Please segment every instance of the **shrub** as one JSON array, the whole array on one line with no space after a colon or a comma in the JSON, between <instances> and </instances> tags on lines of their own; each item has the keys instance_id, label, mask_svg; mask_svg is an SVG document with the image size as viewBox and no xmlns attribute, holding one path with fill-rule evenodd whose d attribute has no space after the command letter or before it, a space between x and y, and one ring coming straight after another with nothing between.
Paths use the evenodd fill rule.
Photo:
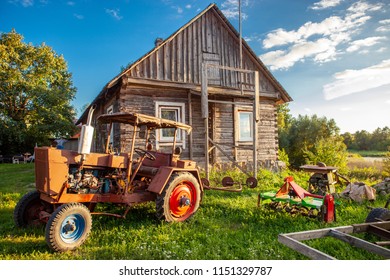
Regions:
<instances>
[{"instance_id":1,"label":"shrub","mask_svg":"<svg viewBox=\"0 0 390 280\"><path fill-rule=\"evenodd\" d=\"M351 169L350 169L348 173L348 176L351 180L356 179L354 180L365 181L377 181L380 177L381 179L381 171L374 167L365 167L361 168L355 167Z\"/></svg>"},{"instance_id":2,"label":"shrub","mask_svg":"<svg viewBox=\"0 0 390 280\"><path fill-rule=\"evenodd\" d=\"M345 144L341 141L339 137L332 137L327 139L323 138L319 139L314 145L313 150L304 149L304 154L307 163L313 164L317 164L319 162L323 162L328 165L335 166L339 168L340 172L345 172L347 169L347 159L348 155Z\"/></svg>"},{"instance_id":3,"label":"shrub","mask_svg":"<svg viewBox=\"0 0 390 280\"><path fill-rule=\"evenodd\" d=\"M286 153L285 149L279 149L278 152L278 158L279 160L284 162L288 168L290 165L289 158L287 153Z\"/></svg>"},{"instance_id":4,"label":"shrub","mask_svg":"<svg viewBox=\"0 0 390 280\"><path fill-rule=\"evenodd\" d=\"M382 170L383 176L388 177L390 176L390 147L389 147L387 152L383 161L383 172Z\"/></svg>"}]
</instances>

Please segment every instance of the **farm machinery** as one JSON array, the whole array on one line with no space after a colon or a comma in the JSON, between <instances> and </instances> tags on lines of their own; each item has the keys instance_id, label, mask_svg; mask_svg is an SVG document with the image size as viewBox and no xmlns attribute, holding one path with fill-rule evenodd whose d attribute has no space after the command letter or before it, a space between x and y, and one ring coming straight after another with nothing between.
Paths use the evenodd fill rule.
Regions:
<instances>
[{"instance_id":1,"label":"farm machinery","mask_svg":"<svg viewBox=\"0 0 390 280\"><path fill-rule=\"evenodd\" d=\"M258 206L260 206L262 201L266 202L272 208L278 210L284 210L292 214L295 214L299 213L304 214L310 217L321 217L322 220L329 223L335 221L335 203L334 198L330 193L323 196L310 193L295 183L293 177L289 176L284 179L284 183L280 189L276 192L271 191L260 193L258 197Z\"/></svg>"},{"instance_id":2,"label":"farm machinery","mask_svg":"<svg viewBox=\"0 0 390 280\"><path fill-rule=\"evenodd\" d=\"M78 151L62 150L50 147L35 147L35 162L36 190L30 192L23 196L16 206L14 212L14 219L17 226L24 227L33 225L46 224L45 231L46 242L51 249L61 252L75 249L86 241L92 227L92 215L107 215L116 217L125 218L132 206L136 204L155 201L157 218L170 222L182 222L194 215L198 209L203 195L203 187L195 161L179 159L181 150L176 145L176 136L178 128L190 133L191 126L173 121L135 113L117 113L98 116L98 121L109 126L107 131L108 135L105 147L105 153L90 153L94 128L90 125L94 108L92 107L89 112L87 123L82 128ZM128 153L114 153L110 151L110 134L113 123L127 124L132 126L132 139ZM172 151L167 153L153 151L149 139L152 134L156 129L169 129L173 131ZM123 214L94 211L99 203L109 203L123 206ZM144 148L136 147L144 140L136 138L144 134L145 142Z\"/></svg>"},{"instance_id":3,"label":"farm machinery","mask_svg":"<svg viewBox=\"0 0 390 280\"><path fill-rule=\"evenodd\" d=\"M315 165L307 165L301 166L302 170L313 173L312 174L309 179L309 186L307 190L298 185L291 176L284 179L284 183L280 189L276 192L272 191L264 192L260 193L258 197L258 205L259 207L262 201L266 202L272 209L283 210L292 214L300 213L312 217L320 217L321 220L328 223L335 221L336 217L336 203L333 195L336 193L335 184L340 182L339 178L342 178L347 181L349 180L337 173L337 167L327 166L322 163Z\"/></svg>"},{"instance_id":4,"label":"farm machinery","mask_svg":"<svg viewBox=\"0 0 390 280\"><path fill-rule=\"evenodd\" d=\"M315 165L304 165L300 167L304 171L312 173L309 179L309 184L308 191L313 194L324 195L328 193L332 194L336 193L336 188L335 188L337 184L341 184L341 179L345 181L347 185L351 182L344 176L339 173L337 168L332 166L327 166L323 163L320 162Z\"/></svg>"}]
</instances>

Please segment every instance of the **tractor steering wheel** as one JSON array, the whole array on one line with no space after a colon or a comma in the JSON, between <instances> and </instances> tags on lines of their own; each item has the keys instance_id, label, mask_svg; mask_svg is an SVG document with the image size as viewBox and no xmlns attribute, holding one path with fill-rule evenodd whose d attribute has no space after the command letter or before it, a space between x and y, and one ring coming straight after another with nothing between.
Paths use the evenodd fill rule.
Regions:
<instances>
[{"instance_id":1,"label":"tractor steering wheel","mask_svg":"<svg viewBox=\"0 0 390 280\"><path fill-rule=\"evenodd\" d=\"M150 160L154 161L156 158L153 154L148 151L138 148L134 148L134 152L136 152L139 156L144 157L144 156Z\"/></svg>"}]
</instances>

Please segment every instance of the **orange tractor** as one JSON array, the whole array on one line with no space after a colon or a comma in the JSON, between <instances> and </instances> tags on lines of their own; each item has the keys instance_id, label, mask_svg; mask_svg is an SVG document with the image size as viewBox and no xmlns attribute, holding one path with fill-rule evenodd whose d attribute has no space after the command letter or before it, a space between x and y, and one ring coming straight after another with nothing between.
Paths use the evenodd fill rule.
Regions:
<instances>
[{"instance_id":1,"label":"orange tractor","mask_svg":"<svg viewBox=\"0 0 390 280\"><path fill-rule=\"evenodd\" d=\"M195 161L187 160L180 160L181 149L176 146L176 137L178 129L190 132L192 128L185 124L135 113L118 113L99 116L98 121L109 126L105 153L90 153L94 128L90 125L94 108L89 111L88 121L82 128L78 151L62 150L49 147L35 147L35 160L36 190L28 193L21 198L14 210L14 219L17 226L24 227L39 224L46 224L45 235L48 246L55 251L62 251L73 250L82 244L87 239L92 227L92 215L107 215L125 218L131 207L136 204L153 201L156 205L156 213L158 218L170 222L179 222L187 220L198 210L203 194L203 187ZM128 153L110 153L110 133L113 123L130 124L133 128L132 139ZM152 150L149 139L155 129L168 129L173 135L172 152L165 153ZM106 212L95 212L95 208L100 203L110 203L124 206L124 211L122 215ZM144 135L145 143L142 148L135 147L141 143L140 135Z\"/></svg>"}]
</instances>

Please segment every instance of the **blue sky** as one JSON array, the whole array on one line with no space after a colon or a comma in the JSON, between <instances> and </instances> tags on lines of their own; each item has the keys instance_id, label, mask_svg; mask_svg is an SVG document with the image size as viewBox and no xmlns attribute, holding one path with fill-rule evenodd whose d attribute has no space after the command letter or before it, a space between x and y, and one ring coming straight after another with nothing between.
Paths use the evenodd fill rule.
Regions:
<instances>
[{"instance_id":1,"label":"blue sky","mask_svg":"<svg viewBox=\"0 0 390 280\"><path fill-rule=\"evenodd\" d=\"M290 106L293 116L315 114L335 119L342 132L362 130L372 131L378 127L390 126L390 0L242 0L243 36L250 46L294 99ZM78 91L73 103L77 109L92 101L105 85L120 72L121 67L138 59L153 48L154 40L158 37L166 38L208 6L211 0L128 0L106 1L78 0L3 0L0 4L0 32L9 32L13 28L25 37L25 42L38 45L44 42L65 58ZM214 1L238 30L238 0Z\"/></svg>"}]
</instances>

